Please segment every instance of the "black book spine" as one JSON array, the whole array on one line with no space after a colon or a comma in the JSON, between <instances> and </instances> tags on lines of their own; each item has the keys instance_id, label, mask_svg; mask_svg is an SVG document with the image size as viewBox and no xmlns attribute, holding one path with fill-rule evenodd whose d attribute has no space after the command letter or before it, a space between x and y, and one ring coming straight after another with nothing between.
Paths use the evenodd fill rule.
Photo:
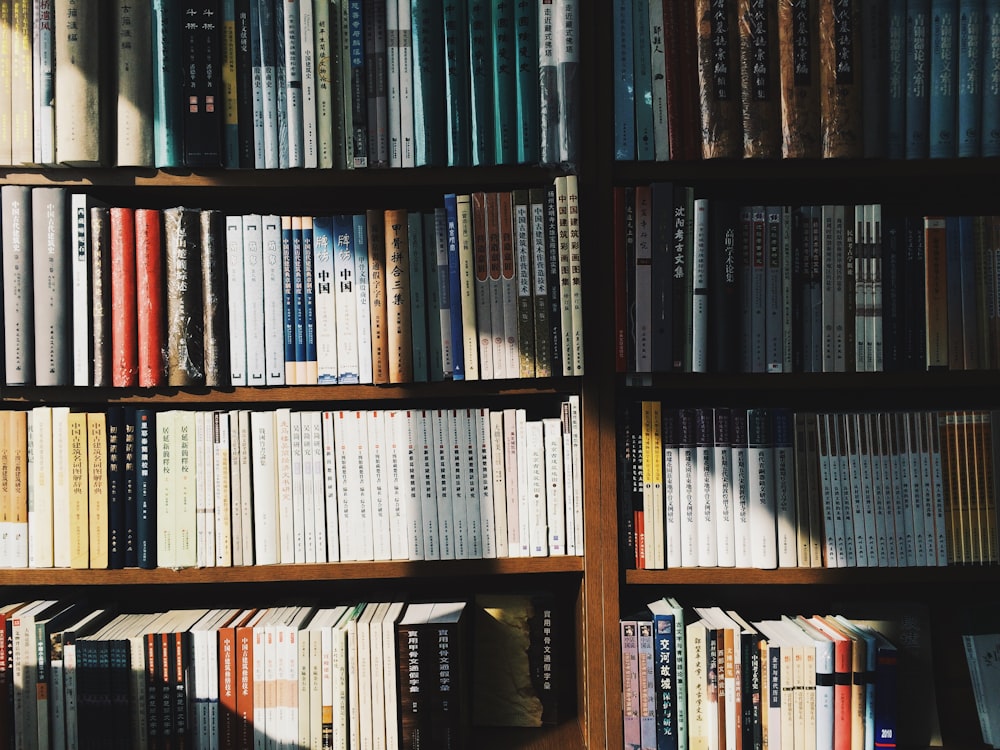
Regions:
<instances>
[{"instance_id":1,"label":"black book spine","mask_svg":"<svg viewBox=\"0 0 1000 750\"><path fill-rule=\"evenodd\" d=\"M651 240L652 244L651 259L651 282L650 297L651 335L650 340L652 372L667 372L674 368L674 340L677 333L673 326L675 286L672 277L673 267L673 233L674 187L672 183L660 182L651 185Z\"/></svg>"},{"instance_id":2,"label":"black book spine","mask_svg":"<svg viewBox=\"0 0 1000 750\"><path fill-rule=\"evenodd\" d=\"M222 17L217 0L186 0L181 8L182 16L181 25L183 64L183 120L184 164L189 167L219 167L222 163L222 133L224 101L221 83L222 57L221 29Z\"/></svg>"},{"instance_id":3,"label":"black book spine","mask_svg":"<svg viewBox=\"0 0 1000 750\"><path fill-rule=\"evenodd\" d=\"M239 168L250 169L255 168L255 151L254 128L252 41L250 4L254 0L235 0L235 32L238 144L237 149Z\"/></svg>"},{"instance_id":4,"label":"black book spine","mask_svg":"<svg viewBox=\"0 0 1000 750\"><path fill-rule=\"evenodd\" d=\"M138 567L138 524L137 501L136 407L126 406L123 409L123 452L122 456L123 486L122 498L124 509L124 567Z\"/></svg>"},{"instance_id":5,"label":"black book spine","mask_svg":"<svg viewBox=\"0 0 1000 750\"><path fill-rule=\"evenodd\" d=\"M632 505L633 445L629 415L630 409L634 409L636 405L621 405L616 422L617 444L619 515L619 564L622 569L634 569L636 565L635 531Z\"/></svg>"},{"instance_id":6,"label":"black book spine","mask_svg":"<svg viewBox=\"0 0 1000 750\"><path fill-rule=\"evenodd\" d=\"M119 569L125 567L125 480L124 439L125 426L124 419L124 407L120 405L110 405L107 411L107 476L109 537L108 541L109 561L109 569Z\"/></svg>"},{"instance_id":7,"label":"black book spine","mask_svg":"<svg viewBox=\"0 0 1000 750\"><path fill-rule=\"evenodd\" d=\"M151 569L157 567L156 552L157 547L156 520L155 419L155 414L151 409L141 408L135 411L135 494L136 516L136 560L138 568Z\"/></svg>"}]
</instances>

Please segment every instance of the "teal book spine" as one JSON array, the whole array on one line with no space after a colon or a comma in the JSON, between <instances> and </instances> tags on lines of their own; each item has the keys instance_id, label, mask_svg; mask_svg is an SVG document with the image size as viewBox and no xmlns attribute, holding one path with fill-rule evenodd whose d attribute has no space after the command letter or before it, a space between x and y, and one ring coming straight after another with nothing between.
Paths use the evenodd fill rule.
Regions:
<instances>
[{"instance_id":1,"label":"teal book spine","mask_svg":"<svg viewBox=\"0 0 1000 750\"><path fill-rule=\"evenodd\" d=\"M540 159L538 41L538 16L534 4L521 2L515 4L516 54L516 88L518 129L517 140L517 162L524 164L536 164Z\"/></svg>"},{"instance_id":2,"label":"teal book spine","mask_svg":"<svg viewBox=\"0 0 1000 750\"><path fill-rule=\"evenodd\" d=\"M649 161L654 160L654 147L651 68L648 0L633 0L633 70L636 160Z\"/></svg>"},{"instance_id":3,"label":"teal book spine","mask_svg":"<svg viewBox=\"0 0 1000 750\"><path fill-rule=\"evenodd\" d=\"M468 166L471 161L471 121L470 84L470 42L468 32L468 10L464 2L446 2L443 11L443 30L445 73L445 102L447 126L447 166Z\"/></svg>"},{"instance_id":4,"label":"teal book spine","mask_svg":"<svg viewBox=\"0 0 1000 750\"><path fill-rule=\"evenodd\" d=\"M982 110L981 117L981 157L1000 157L1000 0L984 0L983 43Z\"/></svg>"},{"instance_id":5,"label":"teal book spine","mask_svg":"<svg viewBox=\"0 0 1000 750\"><path fill-rule=\"evenodd\" d=\"M906 67L906 0L889 0L888 16L887 63L887 94L886 157L892 159L901 159L905 157Z\"/></svg>"},{"instance_id":6,"label":"teal book spine","mask_svg":"<svg viewBox=\"0 0 1000 750\"><path fill-rule=\"evenodd\" d=\"M929 22L930 18L930 7L929 0L907 0L906 41L905 135L904 148L905 158L912 159L927 158L929 152L928 148L930 71L928 63L930 38Z\"/></svg>"},{"instance_id":7,"label":"teal book spine","mask_svg":"<svg viewBox=\"0 0 1000 750\"><path fill-rule=\"evenodd\" d=\"M956 155L957 87L958 0L931 0L930 49L930 82L928 108L928 155L932 158L952 158Z\"/></svg>"},{"instance_id":8,"label":"teal book spine","mask_svg":"<svg viewBox=\"0 0 1000 750\"><path fill-rule=\"evenodd\" d=\"M368 141L367 86L363 28L364 28L363 0L349 0L350 15L349 19L350 29L350 82L352 118L353 127L351 135L353 142L353 168L364 168L368 166L369 145Z\"/></svg>"},{"instance_id":9,"label":"teal book spine","mask_svg":"<svg viewBox=\"0 0 1000 750\"><path fill-rule=\"evenodd\" d=\"M181 62L181 29L180 6L173 0L153 0L152 8L153 14L152 53L153 57L153 105L154 161L157 168L182 166L183 146L182 101L178 94L182 87Z\"/></svg>"},{"instance_id":10,"label":"teal book spine","mask_svg":"<svg viewBox=\"0 0 1000 750\"><path fill-rule=\"evenodd\" d=\"M956 155L961 158L979 157L981 150L981 135L983 84L982 78L983 66L983 0L959 0L958 29L957 72L958 81L957 90Z\"/></svg>"},{"instance_id":11,"label":"teal book spine","mask_svg":"<svg viewBox=\"0 0 1000 750\"><path fill-rule=\"evenodd\" d=\"M517 120L515 40L514 29L514 4L506 0L494 0L492 9L494 106L495 124L495 155L497 164L511 164L517 161Z\"/></svg>"},{"instance_id":12,"label":"teal book spine","mask_svg":"<svg viewBox=\"0 0 1000 750\"><path fill-rule=\"evenodd\" d=\"M414 134L415 142L415 166L444 166L447 162L444 98L445 94L445 68L443 46L441 42L443 23L443 0L412 0L411 10L412 34Z\"/></svg>"},{"instance_id":13,"label":"teal book spine","mask_svg":"<svg viewBox=\"0 0 1000 750\"><path fill-rule=\"evenodd\" d=\"M491 17L491 5L489 0L469 0L467 17L470 60L471 158L473 166L488 166L495 164L494 141L493 80L493 59ZM535 64L537 69L537 52L535 52L536 60Z\"/></svg>"},{"instance_id":14,"label":"teal book spine","mask_svg":"<svg viewBox=\"0 0 1000 750\"><path fill-rule=\"evenodd\" d=\"M614 144L616 160L633 160L636 154L635 137L635 105L633 33L632 10L632 0L619 0L614 17L614 110L615 135Z\"/></svg>"}]
</instances>

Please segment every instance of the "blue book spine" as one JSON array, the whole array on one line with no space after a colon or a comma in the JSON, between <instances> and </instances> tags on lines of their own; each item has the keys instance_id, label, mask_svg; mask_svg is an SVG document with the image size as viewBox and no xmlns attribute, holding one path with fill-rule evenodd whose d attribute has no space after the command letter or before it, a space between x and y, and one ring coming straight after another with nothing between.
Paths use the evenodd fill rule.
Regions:
<instances>
[{"instance_id":1,"label":"blue book spine","mask_svg":"<svg viewBox=\"0 0 1000 750\"><path fill-rule=\"evenodd\" d=\"M317 382L317 349L316 326L315 292L314 279L315 275L314 234L313 218L303 219L302 234L303 288L305 359L307 366L307 383L312 384Z\"/></svg>"},{"instance_id":2,"label":"blue book spine","mask_svg":"<svg viewBox=\"0 0 1000 750\"><path fill-rule=\"evenodd\" d=\"M425 214L423 218L423 229L424 235L422 247L425 256L423 265L425 273L427 320L428 358L428 380L435 382L444 380L442 328L441 324L442 292L447 293L446 289L442 291L437 259L437 212Z\"/></svg>"},{"instance_id":3,"label":"blue book spine","mask_svg":"<svg viewBox=\"0 0 1000 750\"><path fill-rule=\"evenodd\" d=\"M493 46L493 76L495 131L495 156L497 164L511 164L517 161L517 139L518 135L516 81L517 76L516 63L516 46L514 4L508 0L494 0L492 10Z\"/></svg>"},{"instance_id":4,"label":"blue book spine","mask_svg":"<svg viewBox=\"0 0 1000 750\"><path fill-rule=\"evenodd\" d=\"M491 12L490 0L470 0L467 17L470 63L470 103L471 117L470 124L471 158L473 166L488 166L495 164L494 139L493 82L493 62Z\"/></svg>"},{"instance_id":5,"label":"blue book spine","mask_svg":"<svg viewBox=\"0 0 1000 750\"><path fill-rule=\"evenodd\" d=\"M373 382L372 338L371 333L371 309L369 271L369 248L366 215L362 213L353 215L354 241L354 252L357 310L358 359L359 381L363 384L369 384Z\"/></svg>"},{"instance_id":6,"label":"blue book spine","mask_svg":"<svg viewBox=\"0 0 1000 750\"><path fill-rule=\"evenodd\" d=\"M906 71L906 0L889 0L888 16L887 65L888 84L887 89L888 102L886 130L887 159L901 159L905 157Z\"/></svg>"},{"instance_id":7,"label":"blue book spine","mask_svg":"<svg viewBox=\"0 0 1000 750\"><path fill-rule=\"evenodd\" d=\"M333 223L332 227L334 242L335 297L337 301L336 330L337 338L337 367L339 371L334 382L342 384L359 384L359 359L357 347L357 282L354 257L354 225L353 216L349 214L338 214L333 216Z\"/></svg>"},{"instance_id":8,"label":"blue book spine","mask_svg":"<svg viewBox=\"0 0 1000 750\"><path fill-rule=\"evenodd\" d=\"M515 3L516 55L516 88L518 129L517 138L517 162L524 164L538 164L540 153L538 38L538 15L535 5L531 3Z\"/></svg>"},{"instance_id":9,"label":"blue book spine","mask_svg":"<svg viewBox=\"0 0 1000 750\"><path fill-rule=\"evenodd\" d=\"M633 70L636 160L651 161L655 158L654 147L651 64L650 53L650 34L648 0L633 0L633 43L634 57Z\"/></svg>"},{"instance_id":10,"label":"blue book spine","mask_svg":"<svg viewBox=\"0 0 1000 750\"><path fill-rule=\"evenodd\" d=\"M305 312L305 269L303 253L301 219L297 217L292 219L291 236L292 264L292 288L295 355L295 362L300 365L298 372L301 376L306 361Z\"/></svg>"},{"instance_id":11,"label":"blue book spine","mask_svg":"<svg viewBox=\"0 0 1000 750\"><path fill-rule=\"evenodd\" d=\"M423 214L417 211L409 211L408 216L408 264L410 283L410 314L413 368L413 382L427 382L429 378L429 362L426 272L425 263Z\"/></svg>"},{"instance_id":12,"label":"blue book spine","mask_svg":"<svg viewBox=\"0 0 1000 750\"><path fill-rule=\"evenodd\" d=\"M280 167L280 158L278 98L277 57L274 28L274 12L273 3L269 0L256 0L257 31L256 36L260 59L260 118L263 147L262 152L263 164L258 163L258 168L274 169ZM257 74L255 70L254 75L255 98ZM257 119L255 114L255 128Z\"/></svg>"},{"instance_id":13,"label":"blue book spine","mask_svg":"<svg viewBox=\"0 0 1000 750\"><path fill-rule=\"evenodd\" d=\"M456 380L464 380L464 336L462 322L460 264L458 242L458 223L457 194L450 193L445 195L445 207L447 227L448 281L448 296L451 308L452 378Z\"/></svg>"},{"instance_id":14,"label":"blue book spine","mask_svg":"<svg viewBox=\"0 0 1000 750\"><path fill-rule=\"evenodd\" d=\"M139 568L153 569L157 566L156 553L157 543L155 437L155 413L152 409L138 408L135 412L135 434L136 456L135 466L136 482L136 506L137 516L136 529L137 551L137 564Z\"/></svg>"},{"instance_id":15,"label":"blue book spine","mask_svg":"<svg viewBox=\"0 0 1000 750\"><path fill-rule=\"evenodd\" d=\"M470 43L468 35L468 15L466 5L462 2L447 2L444 6L443 20L444 24L443 34L445 69L445 103L447 123L447 152L448 166L469 166L471 159L471 114L470 91Z\"/></svg>"},{"instance_id":16,"label":"blue book spine","mask_svg":"<svg viewBox=\"0 0 1000 750\"><path fill-rule=\"evenodd\" d=\"M181 59L181 21L179 5L172 0L153 0L152 7L153 111L154 161L157 168L181 166L183 162L182 141L183 128L182 113L182 101L178 93L182 90Z\"/></svg>"},{"instance_id":17,"label":"blue book spine","mask_svg":"<svg viewBox=\"0 0 1000 750\"><path fill-rule=\"evenodd\" d=\"M958 116L956 134L958 157L967 158L979 157L981 150L981 136L983 89L982 73L983 69L983 0L959 0L958 31L957 92Z\"/></svg>"},{"instance_id":18,"label":"blue book spine","mask_svg":"<svg viewBox=\"0 0 1000 750\"><path fill-rule=\"evenodd\" d=\"M676 707L675 703L680 698L676 693L676 675L675 638L674 633L675 623L673 614L654 614L653 619L653 627L655 659L658 669L656 688L656 750L677 750L678 746Z\"/></svg>"},{"instance_id":19,"label":"blue book spine","mask_svg":"<svg viewBox=\"0 0 1000 750\"><path fill-rule=\"evenodd\" d=\"M443 25L443 0L413 0L411 5L413 78L413 91L415 162L417 166L444 166L447 162L444 92L445 63L441 36Z\"/></svg>"},{"instance_id":20,"label":"blue book spine","mask_svg":"<svg viewBox=\"0 0 1000 750\"><path fill-rule=\"evenodd\" d=\"M291 218L286 216L281 218L281 230L282 296L284 357L286 370L286 383L295 381L289 381L289 373L294 379L294 371L296 359L295 313L294 283Z\"/></svg>"},{"instance_id":21,"label":"blue book spine","mask_svg":"<svg viewBox=\"0 0 1000 750\"><path fill-rule=\"evenodd\" d=\"M905 125L905 158L912 159L928 158L929 103L930 73L929 69L930 19L929 0L907 0L906 59Z\"/></svg>"},{"instance_id":22,"label":"blue book spine","mask_svg":"<svg viewBox=\"0 0 1000 750\"><path fill-rule=\"evenodd\" d=\"M634 38L632 0L618 0L613 22L614 30L614 107L615 137L614 144L616 160L634 160L636 155L635 134L636 111L634 81Z\"/></svg>"},{"instance_id":23,"label":"blue book spine","mask_svg":"<svg viewBox=\"0 0 1000 750\"><path fill-rule=\"evenodd\" d=\"M876 650L876 660L874 672L874 734L876 747L895 748L897 740L898 682L898 653L896 647L884 639L879 639L879 644Z\"/></svg>"},{"instance_id":24,"label":"blue book spine","mask_svg":"<svg viewBox=\"0 0 1000 750\"><path fill-rule=\"evenodd\" d=\"M930 49L930 83L928 107L929 112L928 145L928 155L932 158L953 158L956 154L956 131L958 100L957 92L958 44L958 0L931 0Z\"/></svg>"},{"instance_id":25,"label":"blue book spine","mask_svg":"<svg viewBox=\"0 0 1000 750\"><path fill-rule=\"evenodd\" d=\"M263 80L264 76L262 31L259 5L257 0L249 0L249 32L250 84L250 105L252 109L252 161L247 165L251 168L263 169L266 165L265 146Z\"/></svg>"},{"instance_id":26,"label":"blue book spine","mask_svg":"<svg viewBox=\"0 0 1000 750\"><path fill-rule=\"evenodd\" d=\"M1000 156L1000 0L985 0L983 16L983 52L981 142L981 156L986 157Z\"/></svg>"}]
</instances>

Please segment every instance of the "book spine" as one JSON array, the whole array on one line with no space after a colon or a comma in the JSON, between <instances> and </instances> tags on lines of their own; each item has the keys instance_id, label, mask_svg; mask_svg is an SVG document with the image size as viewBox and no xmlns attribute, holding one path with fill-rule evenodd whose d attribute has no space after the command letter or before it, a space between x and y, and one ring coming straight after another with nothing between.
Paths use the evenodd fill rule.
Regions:
<instances>
[{"instance_id":1,"label":"book spine","mask_svg":"<svg viewBox=\"0 0 1000 750\"><path fill-rule=\"evenodd\" d=\"M182 99L177 94L183 88L182 61L181 15L176 5L170 0L154 0L152 7L152 59L157 62L153 67L153 133L154 165L160 168L181 166L183 162L183 124Z\"/></svg>"},{"instance_id":2,"label":"book spine","mask_svg":"<svg viewBox=\"0 0 1000 750\"><path fill-rule=\"evenodd\" d=\"M287 120L287 136L288 168L304 167L305 162L304 135L303 72L301 16L301 4L299 0L284 0L281 4L284 9L284 78L279 83L285 89L285 109Z\"/></svg>"},{"instance_id":3,"label":"book spine","mask_svg":"<svg viewBox=\"0 0 1000 750\"><path fill-rule=\"evenodd\" d=\"M929 74L928 117L928 155L932 158L954 158L957 154L957 119L959 102L958 91L958 70L960 63L958 41L959 24L957 0L932 0L930 10Z\"/></svg>"},{"instance_id":4,"label":"book spine","mask_svg":"<svg viewBox=\"0 0 1000 750\"><path fill-rule=\"evenodd\" d=\"M985 49L984 3L979 0L973 1L967 0L959 3L957 21L957 111L956 138L957 144L956 155L961 158L978 157L982 151L982 123Z\"/></svg>"},{"instance_id":5,"label":"book spine","mask_svg":"<svg viewBox=\"0 0 1000 750\"><path fill-rule=\"evenodd\" d=\"M492 0L493 79L494 133L495 163L500 164L517 163L518 122L517 93L517 64L516 53L517 45L514 4L498 0Z\"/></svg>"},{"instance_id":6,"label":"book spine","mask_svg":"<svg viewBox=\"0 0 1000 750\"><path fill-rule=\"evenodd\" d=\"M166 245L164 256L164 270L166 289L166 340L168 384L174 386L204 384L204 334L200 226L200 210L191 208L180 207L163 210L163 235Z\"/></svg>"},{"instance_id":7,"label":"book spine","mask_svg":"<svg viewBox=\"0 0 1000 750\"><path fill-rule=\"evenodd\" d=\"M819 20L819 64L821 97L820 116L821 153L824 158L846 158L862 156L864 142L861 115L861 96L864 74L861 67L862 55L862 37L860 3L853 1L834 13L831 5L821 5Z\"/></svg>"},{"instance_id":8,"label":"book spine","mask_svg":"<svg viewBox=\"0 0 1000 750\"><path fill-rule=\"evenodd\" d=\"M166 384L166 373L164 365L165 340L164 325L164 299L161 236L162 225L160 211L156 209L137 209L134 213L135 232L136 328L138 375L139 387L157 387Z\"/></svg>"},{"instance_id":9,"label":"book spine","mask_svg":"<svg viewBox=\"0 0 1000 750\"><path fill-rule=\"evenodd\" d=\"M908 159L926 158L929 153L929 119L930 75L929 67L930 49L930 0L906 0L906 30L905 43L906 57L905 130L904 156Z\"/></svg>"},{"instance_id":10,"label":"book spine","mask_svg":"<svg viewBox=\"0 0 1000 750\"><path fill-rule=\"evenodd\" d=\"M1000 9L1000 4L995 0L984 0L983 9L982 56L982 77L981 156L986 157L1000 155L1000 74Z\"/></svg>"},{"instance_id":11,"label":"book spine","mask_svg":"<svg viewBox=\"0 0 1000 750\"><path fill-rule=\"evenodd\" d=\"M152 86L154 62L149 52L152 32L151 5L146 3L136 4L120 1L116 5L118 28L117 75L116 143L115 164L119 166L150 167L154 162L153 139L153 90Z\"/></svg>"},{"instance_id":12,"label":"book spine","mask_svg":"<svg viewBox=\"0 0 1000 750\"><path fill-rule=\"evenodd\" d=\"M471 134L470 63L469 10L464 3L445 3L443 7L444 79L445 86L446 148L448 166L468 166L471 162Z\"/></svg>"},{"instance_id":13,"label":"book spine","mask_svg":"<svg viewBox=\"0 0 1000 750\"><path fill-rule=\"evenodd\" d=\"M736 3L723 0L698 0L694 6L697 17L697 49L701 136L701 152L703 158L733 158L741 156L743 152L742 119L740 111L738 28L736 21Z\"/></svg>"},{"instance_id":14,"label":"book spine","mask_svg":"<svg viewBox=\"0 0 1000 750\"><path fill-rule=\"evenodd\" d=\"M32 188L32 274L34 282L33 307L35 385L69 385L72 381L72 354L70 346L70 280L69 255L67 251L69 207L68 196L64 188Z\"/></svg>"},{"instance_id":15,"label":"book spine","mask_svg":"<svg viewBox=\"0 0 1000 750\"><path fill-rule=\"evenodd\" d=\"M782 155L786 158L815 158L821 155L820 125L820 74L818 29L819 9L815 5L778 2L777 28L779 41L779 71L782 132Z\"/></svg>"},{"instance_id":16,"label":"book spine","mask_svg":"<svg viewBox=\"0 0 1000 750\"><path fill-rule=\"evenodd\" d=\"M138 385L137 318L135 234L134 209L116 207L111 209L110 217L111 231L110 264L111 272L111 311L112 315L111 338L112 363L111 368L111 384L117 388Z\"/></svg>"},{"instance_id":17,"label":"book spine","mask_svg":"<svg viewBox=\"0 0 1000 750\"><path fill-rule=\"evenodd\" d=\"M777 25L778 2L759 3L742 0L738 3L737 16L739 27L739 61L744 158L775 158L780 156L782 143L780 103L779 36Z\"/></svg>"}]
</instances>

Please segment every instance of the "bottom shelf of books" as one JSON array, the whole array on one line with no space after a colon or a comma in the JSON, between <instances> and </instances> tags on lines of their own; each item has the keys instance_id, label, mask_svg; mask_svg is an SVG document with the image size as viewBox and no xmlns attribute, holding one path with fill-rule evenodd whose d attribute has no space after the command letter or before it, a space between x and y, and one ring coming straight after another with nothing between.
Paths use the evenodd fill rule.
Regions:
<instances>
[{"instance_id":1,"label":"bottom shelf of books","mask_svg":"<svg viewBox=\"0 0 1000 750\"><path fill-rule=\"evenodd\" d=\"M623 600L621 624L622 735L625 748L659 746L658 742L686 737L689 747L819 747L979 748L996 745L998 739L987 734L990 717L997 709L996 693L974 692L962 634L977 632L987 652L978 654L979 670L989 680L998 669L1000 620L993 608L991 619L980 616L974 629L968 613L981 599L969 587L912 583L886 588L880 584L812 586L655 585L631 586Z\"/></svg>"},{"instance_id":2,"label":"bottom shelf of books","mask_svg":"<svg viewBox=\"0 0 1000 750\"><path fill-rule=\"evenodd\" d=\"M0 729L10 733L11 747L110 747L202 747L251 748L272 741L283 747L463 748L473 746L504 748L581 747L583 733L577 719L574 625L579 576L570 576L574 581L546 579L552 590L513 584L505 576L474 591L459 584L442 596L440 587L422 587L420 582L391 582L385 586L329 582L264 586L253 597L235 587L202 587L185 601L168 587L133 589L90 591L87 598L56 588L43 592L14 587L0 588L0 628L6 632L9 658L0 674ZM182 609L162 605L173 600L186 602Z\"/></svg>"}]
</instances>

